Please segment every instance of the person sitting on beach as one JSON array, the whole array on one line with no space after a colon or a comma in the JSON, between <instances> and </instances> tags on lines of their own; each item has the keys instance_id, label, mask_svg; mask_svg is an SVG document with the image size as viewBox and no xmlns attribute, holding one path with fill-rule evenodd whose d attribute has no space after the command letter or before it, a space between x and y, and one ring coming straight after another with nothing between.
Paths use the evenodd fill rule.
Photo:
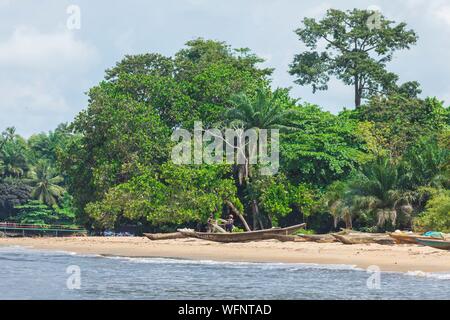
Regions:
<instances>
[{"instance_id":1,"label":"person sitting on beach","mask_svg":"<svg viewBox=\"0 0 450 320\"><path fill-rule=\"evenodd\" d=\"M213 213L212 215L211 213L207 221L207 232L209 233L214 232L214 227L212 226L216 223L215 221Z\"/></svg>"},{"instance_id":2,"label":"person sitting on beach","mask_svg":"<svg viewBox=\"0 0 450 320\"><path fill-rule=\"evenodd\" d=\"M234 222L233 215L230 214L228 218L226 223L225 228L226 231L231 233L232 231L234 226Z\"/></svg>"}]
</instances>

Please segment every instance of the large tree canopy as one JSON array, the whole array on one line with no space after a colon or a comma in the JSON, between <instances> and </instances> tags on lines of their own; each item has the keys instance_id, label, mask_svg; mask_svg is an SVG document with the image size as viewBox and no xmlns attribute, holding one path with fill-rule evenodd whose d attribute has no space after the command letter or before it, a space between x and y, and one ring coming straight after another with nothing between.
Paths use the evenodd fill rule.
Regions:
<instances>
[{"instance_id":1,"label":"large tree canopy","mask_svg":"<svg viewBox=\"0 0 450 320\"><path fill-rule=\"evenodd\" d=\"M309 50L296 55L290 67L290 73L297 77L296 83L303 85L312 85L314 93L318 90L326 90L331 76L335 76L346 84L354 86L355 106L359 108L362 99L378 93L386 93L395 89L398 76L386 70L386 64L392 60L394 52L401 49L407 49L417 41L417 36L413 30L407 30L405 23L396 24L377 12L355 9L351 11L342 11L334 9L330 9L322 20L318 21L312 18L304 18L302 27L296 30L297 35ZM377 19L376 24L371 26L370 22L373 18ZM324 48L323 52L316 49L320 47Z\"/></svg>"},{"instance_id":2,"label":"large tree canopy","mask_svg":"<svg viewBox=\"0 0 450 320\"><path fill-rule=\"evenodd\" d=\"M258 68L257 64L264 61L254 55L247 49L233 49L224 43L210 40L197 39L190 42L172 58L156 54L148 54L133 56L127 56L114 67L106 71L106 79L89 91L89 106L85 111L81 112L71 126L79 137L66 147L61 159L63 168L69 177L71 189L78 207L82 210L87 203L101 201L109 190L143 174L140 168L146 167L158 172L161 165L168 161L172 144L170 137L173 129L178 127L191 128L196 120L202 121L204 127L209 127L224 120L224 115L232 106L231 97L239 92L254 94L256 88L268 85L271 69Z\"/></svg>"}]
</instances>

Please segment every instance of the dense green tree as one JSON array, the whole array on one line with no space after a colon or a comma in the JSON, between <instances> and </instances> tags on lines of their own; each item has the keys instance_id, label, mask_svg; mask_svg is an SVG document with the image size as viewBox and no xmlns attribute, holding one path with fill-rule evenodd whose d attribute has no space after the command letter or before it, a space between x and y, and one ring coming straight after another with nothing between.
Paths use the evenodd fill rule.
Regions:
<instances>
[{"instance_id":1,"label":"dense green tree","mask_svg":"<svg viewBox=\"0 0 450 320\"><path fill-rule=\"evenodd\" d=\"M71 210L70 201L70 196L66 194L65 199L61 208L57 206L49 206L38 200L31 200L24 204L16 206L15 209L18 210L18 214L12 218L13 220L23 224L48 225L63 225L70 226L74 225L75 217L75 213Z\"/></svg>"},{"instance_id":2,"label":"dense green tree","mask_svg":"<svg viewBox=\"0 0 450 320\"><path fill-rule=\"evenodd\" d=\"M372 134L383 149L387 149L392 157L397 158L401 156L409 147L424 137L439 133L449 126L448 118L450 113L450 109L445 107L442 102L435 98L417 99L419 98L409 98L396 94L386 97L375 96L371 99L368 104L363 106L353 113L353 116L363 121L368 121L373 123Z\"/></svg>"},{"instance_id":3,"label":"dense green tree","mask_svg":"<svg viewBox=\"0 0 450 320\"><path fill-rule=\"evenodd\" d=\"M53 223L57 219L50 207L43 203L37 200L33 200L22 205L16 206L18 213L14 220L18 222L23 224L27 224L44 225Z\"/></svg>"},{"instance_id":4,"label":"dense green tree","mask_svg":"<svg viewBox=\"0 0 450 320\"><path fill-rule=\"evenodd\" d=\"M414 221L417 228L423 231L432 231L437 230L441 232L450 233L450 190L439 190L435 191L432 197L429 201L426 206L426 210Z\"/></svg>"},{"instance_id":5,"label":"dense green tree","mask_svg":"<svg viewBox=\"0 0 450 320\"><path fill-rule=\"evenodd\" d=\"M178 52L173 59L154 54L128 56L107 72L106 79L89 91L89 107L78 115L71 127L79 136L70 143L61 154L61 166L68 177L69 189L78 208L83 209L88 203L101 201L105 194L112 188L140 175L140 167L145 166L157 171L159 167L169 159L171 146L170 135L173 129L179 127L191 128L195 120L203 121L205 128L223 120L225 111L231 107L230 97L238 92L252 92L258 87L267 82L266 77L272 71L268 69L260 69L256 66L262 60L246 50L234 50L224 43L209 40L197 39L187 43L185 48Z\"/></svg>"},{"instance_id":6,"label":"dense green tree","mask_svg":"<svg viewBox=\"0 0 450 320\"><path fill-rule=\"evenodd\" d=\"M331 76L335 76L346 84L354 87L355 106L359 108L362 99L376 94L389 92L396 89L397 75L386 70L386 64L391 61L395 52L402 49L407 49L417 41L417 36L413 30L407 30L405 23L396 24L377 12L355 9L348 11L342 11L330 8L323 19L318 21L312 18L304 18L303 26L296 30L296 34L309 50L295 56L294 60L290 67L290 74L297 76L296 83L302 85L311 84L314 92L321 90L326 90ZM321 52L316 50L323 43L326 48ZM376 25L369 24L375 19Z\"/></svg>"},{"instance_id":7,"label":"dense green tree","mask_svg":"<svg viewBox=\"0 0 450 320\"><path fill-rule=\"evenodd\" d=\"M30 152L29 160L32 164L36 164L39 160L44 160L48 161L51 166L57 166L58 153L66 147L72 137L70 130L67 124L64 123L59 125L56 129L47 133L43 133L35 134L31 136L27 139L27 144L29 148Z\"/></svg>"},{"instance_id":8,"label":"dense green tree","mask_svg":"<svg viewBox=\"0 0 450 320\"><path fill-rule=\"evenodd\" d=\"M319 187L327 185L338 179L345 179L350 172L368 159L366 142L358 134L358 122L345 116L335 116L328 112L323 112L316 105L305 104L297 107L296 112L291 118L291 123L297 130L281 135L280 155L281 169L290 180L301 182L311 183Z\"/></svg>"},{"instance_id":9,"label":"dense green tree","mask_svg":"<svg viewBox=\"0 0 450 320\"><path fill-rule=\"evenodd\" d=\"M160 171L143 170L142 174L133 178L129 181L110 189L103 200L89 204L86 209L97 228L113 227L122 215L131 220L141 220L148 221L154 225L160 225L166 223L178 224L195 221L205 223L211 212L220 217L223 208L229 201L236 208L242 211L242 205L236 195L236 187L232 178L229 166L183 166L175 165L170 162L162 166Z\"/></svg>"},{"instance_id":10,"label":"dense green tree","mask_svg":"<svg viewBox=\"0 0 450 320\"><path fill-rule=\"evenodd\" d=\"M441 147L438 143L438 137L434 136L430 137L424 137L406 151L403 157L400 168L403 172L403 187L412 190L416 190L421 187L433 187L437 188L450 187L450 178L446 166L450 160L450 150Z\"/></svg>"}]
</instances>

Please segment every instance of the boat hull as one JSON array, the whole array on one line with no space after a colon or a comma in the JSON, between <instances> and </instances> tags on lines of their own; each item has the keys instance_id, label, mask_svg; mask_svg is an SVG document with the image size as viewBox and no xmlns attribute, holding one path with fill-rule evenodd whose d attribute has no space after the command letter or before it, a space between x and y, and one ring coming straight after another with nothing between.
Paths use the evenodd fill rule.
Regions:
<instances>
[{"instance_id":1,"label":"boat hull","mask_svg":"<svg viewBox=\"0 0 450 320\"><path fill-rule=\"evenodd\" d=\"M248 232L230 233L209 233L201 232L185 231L181 231L184 235L210 241L230 243L231 242L243 242L264 240L271 239L282 239L278 236L286 236L290 235L294 233L298 230L304 228L306 224L297 225L285 228L276 228L265 230L252 231Z\"/></svg>"},{"instance_id":2,"label":"boat hull","mask_svg":"<svg viewBox=\"0 0 450 320\"><path fill-rule=\"evenodd\" d=\"M418 239L427 240L432 239L430 240L437 239L441 239L428 236L423 236L419 234L409 234L395 233L391 233L388 235L394 239L395 239L396 243L401 244L419 244Z\"/></svg>"},{"instance_id":3,"label":"boat hull","mask_svg":"<svg viewBox=\"0 0 450 320\"><path fill-rule=\"evenodd\" d=\"M420 244L431 247L444 250L450 250L450 241L448 240L428 239L417 239L417 242Z\"/></svg>"}]
</instances>

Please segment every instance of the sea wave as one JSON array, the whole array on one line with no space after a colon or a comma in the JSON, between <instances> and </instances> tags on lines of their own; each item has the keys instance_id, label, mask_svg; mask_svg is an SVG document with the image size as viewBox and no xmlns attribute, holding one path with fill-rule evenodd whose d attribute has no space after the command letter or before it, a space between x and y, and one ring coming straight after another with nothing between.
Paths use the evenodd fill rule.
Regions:
<instances>
[{"instance_id":1,"label":"sea wave","mask_svg":"<svg viewBox=\"0 0 450 320\"><path fill-rule=\"evenodd\" d=\"M229 267L254 267L265 270L272 269L282 269L289 272L303 271L306 269L317 269L340 270L347 270L364 271L364 269L359 268L355 265L335 264L298 263L283 263L261 262L242 262L207 260L194 260L174 258L152 257L133 257L111 256L105 256L105 258L117 260L132 263L159 264L179 264L202 265L221 265Z\"/></svg>"},{"instance_id":2,"label":"sea wave","mask_svg":"<svg viewBox=\"0 0 450 320\"><path fill-rule=\"evenodd\" d=\"M446 272L432 272L414 271L409 271L404 274L407 276L412 276L417 277L430 278L442 280L450 280L450 273Z\"/></svg>"}]
</instances>

